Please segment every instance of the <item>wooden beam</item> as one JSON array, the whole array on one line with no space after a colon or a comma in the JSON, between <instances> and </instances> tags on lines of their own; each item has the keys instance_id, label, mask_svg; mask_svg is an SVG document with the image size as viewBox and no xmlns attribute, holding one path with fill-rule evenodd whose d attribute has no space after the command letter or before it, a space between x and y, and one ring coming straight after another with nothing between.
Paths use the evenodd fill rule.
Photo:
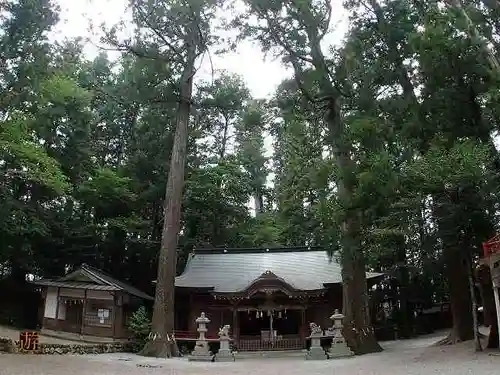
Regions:
<instances>
[{"instance_id":1,"label":"wooden beam","mask_svg":"<svg viewBox=\"0 0 500 375\"><path fill-rule=\"evenodd\" d=\"M82 336L84 333L84 327L85 319L87 304L87 289L84 289L84 296L82 309L81 322L80 332Z\"/></svg>"},{"instance_id":2,"label":"wooden beam","mask_svg":"<svg viewBox=\"0 0 500 375\"><path fill-rule=\"evenodd\" d=\"M235 308L233 308L233 339L236 344L236 346L238 345L239 337L239 329L238 314L238 310Z\"/></svg>"},{"instance_id":3,"label":"wooden beam","mask_svg":"<svg viewBox=\"0 0 500 375\"><path fill-rule=\"evenodd\" d=\"M113 341L116 337L116 314L118 306L117 301L117 297L116 293L111 293L113 296L113 306L111 314L112 314L112 335Z\"/></svg>"},{"instance_id":4,"label":"wooden beam","mask_svg":"<svg viewBox=\"0 0 500 375\"><path fill-rule=\"evenodd\" d=\"M264 309L265 310L269 308L271 308L275 310L305 310L306 308L305 306L301 305L281 305L275 304L277 305L256 306L258 307L252 306L247 306L249 307L242 306L234 308L238 311L259 311Z\"/></svg>"},{"instance_id":5,"label":"wooden beam","mask_svg":"<svg viewBox=\"0 0 500 375\"><path fill-rule=\"evenodd\" d=\"M56 316L55 316L57 323L59 319L59 312L60 294L60 287L57 287L56 302ZM48 294L48 291L47 292Z\"/></svg>"}]
</instances>

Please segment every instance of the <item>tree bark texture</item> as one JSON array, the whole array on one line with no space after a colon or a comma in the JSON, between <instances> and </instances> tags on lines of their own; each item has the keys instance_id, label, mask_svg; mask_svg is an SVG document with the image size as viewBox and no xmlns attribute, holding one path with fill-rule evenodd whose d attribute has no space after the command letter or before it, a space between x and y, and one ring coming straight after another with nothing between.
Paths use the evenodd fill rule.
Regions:
<instances>
[{"instance_id":1,"label":"tree bark texture","mask_svg":"<svg viewBox=\"0 0 500 375\"><path fill-rule=\"evenodd\" d=\"M490 329L487 346L488 349L497 349L499 346L499 337L497 315L496 307L494 298L493 287L490 270L488 265L480 265L477 270L477 280L479 283L481 289L483 302L483 310L485 325L489 325Z\"/></svg>"},{"instance_id":2,"label":"tree bark texture","mask_svg":"<svg viewBox=\"0 0 500 375\"><path fill-rule=\"evenodd\" d=\"M308 61L312 64L316 74L321 101L326 108L324 120L328 130L328 135L326 142L331 149L337 168L336 184L339 198L345 208L344 216L342 222L342 262L343 290L344 299L343 308L345 317L344 328L344 334L351 349L357 354L363 354L382 350L376 340L370 320L364 255L361 247L360 220L359 212L350 208L352 201L355 184L354 165L350 156L351 148L350 142L346 137L346 133L341 117L340 99L342 95L331 79L332 74L321 48L322 35L319 33L315 18L308 6L298 8L306 30L310 57ZM288 44L282 42L279 38L275 38L284 48L294 69L295 79L304 96L315 103L314 95L306 88L302 84L303 71L302 62L297 53L292 51Z\"/></svg>"},{"instance_id":3,"label":"tree bark texture","mask_svg":"<svg viewBox=\"0 0 500 375\"><path fill-rule=\"evenodd\" d=\"M173 337L175 316L174 312L175 294L175 284L178 237L180 229L181 211L188 137L188 127L194 74L195 70L194 65L196 58L196 46L194 42L188 42L187 60L181 78L180 98L177 113L176 128L165 197L165 211L160 252L158 263L158 273L152 322L152 328L150 336L141 354L146 356L163 357L178 356L178 349Z\"/></svg>"},{"instance_id":4,"label":"tree bark texture","mask_svg":"<svg viewBox=\"0 0 500 375\"><path fill-rule=\"evenodd\" d=\"M471 294L469 293L468 266L468 256L463 249L457 249L451 246L445 246L444 253L446 265L446 272L449 286L450 300L450 304L453 322L453 327L451 332L447 339L443 340L441 344L453 344L458 342L470 340L474 339L473 316Z\"/></svg>"},{"instance_id":5,"label":"tree bark texture","mask_svg":"<svg viewBox=\"0 0 500 375\"><path fill-rule=\"evenodd\" d=\"M350 209L355 181L353 161L350 156L350 145L346 139L344 126L341 117L340 98L341 94L329 79L329 71L318 38L313 32L309 32L310 47L313 66L320 75L319 84L321 93L328 99L328 104L325 119L329 133L329 143L338 169L337 186L339 199L347 207L342 225L342 271L344 304L343 308L345 317L344 333L349 347L357 354L365 354L382 350L375 337L370 318L364 257L361 244L360 221L359 213L355 210Z\"/></svg>"},{"instance_id":6,"label":"tree bark texture","mask_svg":"<svg viewBox=\"0 0 500 375\"><path fill-rule=\"evenodd\" d=\"M364 354L383 351L381 347L377 342L371 323L364 256L361 242L360 219L358 211L349 208L352 196L354 181L352 162L344 137L340 114L340 106L337 99L332 98L326 117L332 141L331 145L341 177L337 181L338 194L340 199L347 207L342 226L342 254L341 258L343 287L343 308L345 317L344 326L344 334L351 350L357 354Z\"/></svg>"},{"instance_id":7,"label":"tree bark texture","mask_svg":"<svg viewBox=\"0 0 500 375\"><path fill-rule=\"evenodd\" d=\"M479 327L478 312L478 308L476 294L472 269L471 265L468 265L468 276L470 295L472 303L473 324L474 336L475 348L476 352L482 351L482 346L480 336Z\"/></svg>"},{"instance_id":8,"label":"tree bark texture","mask_svg":"<svg viewBox=\"0 0 500 375\"><path fill-rule=\"evenodd\" d=\"M343 309L345 317L344 324L344 335L351 350L358 355L382 351L382 349L376 340L373 329L371 325L369 307L364 259L360 251L361 250L352 240L354 237L352 231L357 224L351 222L344 223L343 233L344 237L342 255L343 302Z\"/></svg>"}]
</instances>

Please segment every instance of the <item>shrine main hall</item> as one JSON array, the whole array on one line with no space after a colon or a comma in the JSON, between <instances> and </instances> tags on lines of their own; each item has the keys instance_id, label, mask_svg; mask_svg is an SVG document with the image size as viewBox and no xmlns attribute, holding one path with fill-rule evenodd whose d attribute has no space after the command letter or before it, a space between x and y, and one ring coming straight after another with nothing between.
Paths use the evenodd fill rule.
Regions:
<instances>
[{"instance_id":1,"label":"shrine main hall","mask_svg":"<svg viewBox=\"0 0 500 375\"><path fill-rule=\"evenodd\" d=\"M309 332L309 323L313 322L326 329L332 325L330 318L335 309L342 309L342 286L341 267L335 259L331 259L324 249L307 247L293 248L257 248L223 249L217 248L197 249L190 254L183 273L176 278L176 337L179 341L197 337L195 320L203 311L211 321L208 325L207 339L216 339L219 328L227 324L231 326L231 333L235 347L239 350L303 349ZM368 287L382 275L378 273L367 273Z\"/></svg>"}]
</instances>

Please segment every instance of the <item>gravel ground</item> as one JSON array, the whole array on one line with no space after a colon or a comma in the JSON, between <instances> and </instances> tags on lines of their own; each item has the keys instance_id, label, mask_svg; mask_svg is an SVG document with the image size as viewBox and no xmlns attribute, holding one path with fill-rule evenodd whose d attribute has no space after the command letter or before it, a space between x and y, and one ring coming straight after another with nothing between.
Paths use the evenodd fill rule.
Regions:
<instances>
[{"instance_id":1,"label":"gravel ground","mask_svg":"<svg viewBox=\"0 0 500 375\"><path fill-rule=\"evenodd\" d=\"M454 346L438 347L430 345L441 337L435 335L418 339L384 343L384 351L380 353L344 359L325 361L307 361L299 357L274 359L246 359L230 363L197 363L189 362L185 359L174 359L166 360L146 358L127 354L111 354L88 356L68 356L0 355L0 375L67 375L69 371L71 375L115 375L142 374L175 375L179 374L192 375L220 375L224 374L245 375L261 374L286 375L314 375L318 374L353 375L429 375L437 374L462 375L500 375L500 357L493 353L474 353L471 342L459 344Z\"/></svg>"}]
</instances>

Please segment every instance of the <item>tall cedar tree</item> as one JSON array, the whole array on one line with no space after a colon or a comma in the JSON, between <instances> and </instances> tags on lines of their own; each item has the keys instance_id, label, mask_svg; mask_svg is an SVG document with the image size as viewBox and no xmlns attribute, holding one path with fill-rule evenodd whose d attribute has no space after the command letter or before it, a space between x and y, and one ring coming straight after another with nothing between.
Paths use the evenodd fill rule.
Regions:
<instances>
[{"instance_id":1,"label":"tall cedar tree","mask_svg":"<svg viewBox=\"0 0 500 375\"><path fill-rule=\"evenodd\" d=\"M332 10L330 0L277 0L269 1L260 0L256 1L246 1L247 13L235 21L234 25L241 29L243 37L249 37L259 41L265 51L279 48L285 62L292 65L297 83L308 100L325 109L324 119L328 132L328 145L334 158L337 169L336 185L339 199L344 209L341 227L341 256L344 298L344 311L346 316L345 333L350 347L358 354L374 352L382 350L375 338L370 319L364 257L361 244L359 212L351 206L352 196L355 186L354 165L351 157L352 146L346 138L346 133L341 114L341 104L342 96L341 89L334 79L334 74L321 47L321 42L329 30ZM317 90L312 89L303 83L305 69L312 67L316 80ZM253 19L260 20L254 23Z\"/></svg>"}]
</instances>

